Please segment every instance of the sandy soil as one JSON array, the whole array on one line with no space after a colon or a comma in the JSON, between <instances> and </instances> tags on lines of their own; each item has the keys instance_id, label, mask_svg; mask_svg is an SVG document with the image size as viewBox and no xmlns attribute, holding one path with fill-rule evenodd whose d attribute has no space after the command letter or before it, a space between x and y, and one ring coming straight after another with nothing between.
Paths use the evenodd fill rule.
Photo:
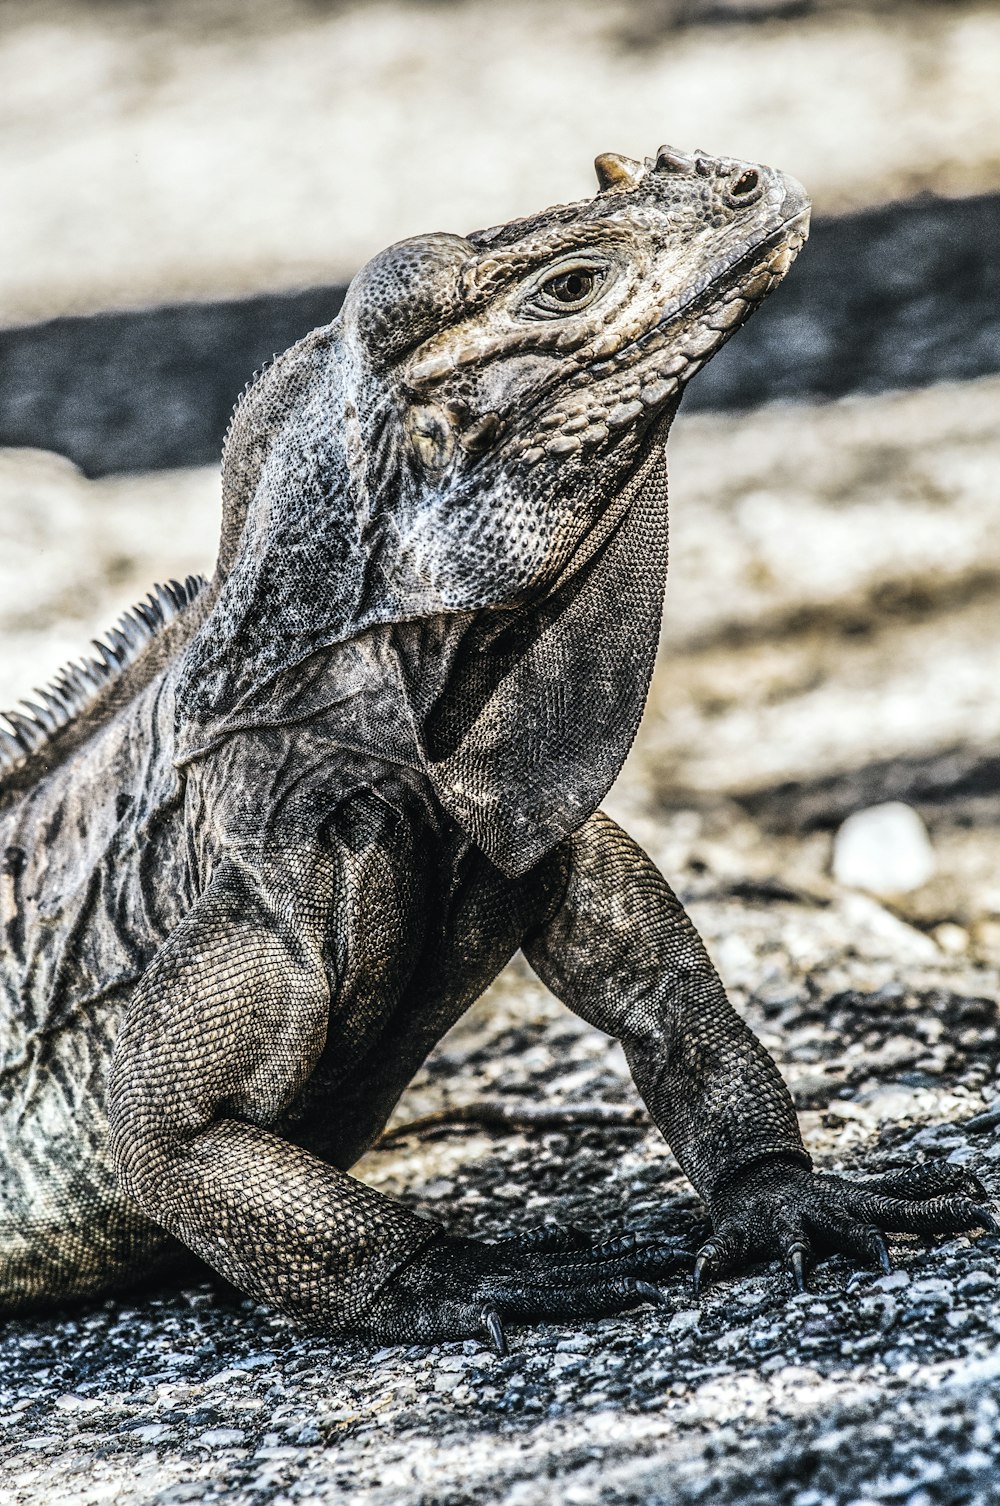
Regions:
<instances>
[{"instance_id":1,"label":"sandy soil","mask_svg":"<svg viewBox=\"0 0 1000 1506\"><path fill-rule=\"evenodd\" d=\"M594 154L609 148L643 156L663 141L781 165L804 180L823 213L925 190L957 195L1000 185L1000 9L987 3L950 3L826 9L792 22L673 29L663 21L679 8L611 0L414 3L315 4L310 0L175 0L163 5L7 0L0 8L0 322L18 322L59 312L338 280L394 238L434 229L463 231L591 192Z\"/></svg>"}]
</instances>

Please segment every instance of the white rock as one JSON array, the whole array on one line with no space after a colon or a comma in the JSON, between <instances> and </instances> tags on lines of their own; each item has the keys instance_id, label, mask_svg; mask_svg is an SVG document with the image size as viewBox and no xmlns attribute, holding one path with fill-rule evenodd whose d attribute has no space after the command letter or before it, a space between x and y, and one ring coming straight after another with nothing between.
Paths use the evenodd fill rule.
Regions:
<instances>
[{"instance_id":1,"label":"white rock","mask_svg":"<svg viewBox=\"0 0 1000 1506\"><path fill-rule=\"evenodd\" d=\"M912 1283L908 1272L902 1269L897 1269L886 1275L878 1278L873 1284L884 1291L900 1290L907 1287Z\"/></svg>"},{"instance_id":2,"label":"white rock","mask_svg":"<svg viewBox=\"0 0 1000 1506\"><path fill-rule=\"evenodd\" d=\"M207 1447L231 1447L241 1444L245 1441L246 1435L244 1431L239 1429L220 1427L205 1431L198 1437L198 1442Z\"/></svg>"},{"instance_id":3,"label":"white rock","mask_svg":"<svg viewBox=\"0 0 1000 1506\"><path fill-rule=\"evenodd\" d=\"M833 876L844 885L878 894L908 893L926 883L936 870L936 859L926 827L915 809L901 802L889 802L857 811L844 821L834 839Z\"/></svg>"},{"instance_id":4,"label":"white rock","mask_svg":"<svg viewBox=\"0 0 1000 1506\"><path fill-rule=\"evenodd\" d=\"M128 1430L129 1436L141 1442L152 1443L161 1440L170 1430L166 1424L158 1424L154 1423L141 1426Z\"/></svg>"},{"instance_id":5,"label":"white rock","mask_svg":"<svg viewBox=\"0 0 1000 1506\"><path fill-rule=\"evenodd\" d=\"M98 1410L102 1404L101 1399L97 1397L81 1397L72 1392L56 1397L54 1405L59 1409L68 1412L87 1412Z\"/></svg>"}]
</instances>

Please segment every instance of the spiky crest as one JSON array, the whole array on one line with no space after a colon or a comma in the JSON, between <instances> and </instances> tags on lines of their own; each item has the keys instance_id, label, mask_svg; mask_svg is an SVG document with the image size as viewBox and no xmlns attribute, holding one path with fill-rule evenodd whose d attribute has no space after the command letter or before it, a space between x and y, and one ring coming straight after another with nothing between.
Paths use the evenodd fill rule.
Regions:
<instances>
[{"instance_id":1,"label":"spiky crest","mask_svg":"<svg viewBox=\"0 0 1000 1506\"><path fill-rule=\"evenodd\" d=\"M103 639L92 640L99 657L89 657L63 666L46 688L35 688L36 700L22 699L18 708L0 712L0 785L52 741L54 737L93 705L100 693L134 664L148 644L198 596L208 582L201 575L189 575L183 583L173 580L155 586L148 596L125 613Z\"/></svg>"},{"instance_id":2,"label":"spiky crest","mask_svg":"<svg viewBox=\"0 0 1000 1506\"><path fill-rule=\"evenodd\" d=\"M265 360L260 366L256 368L239 393L231 409L222 444L222 453L225 455L236 418L245 401L253 389L278 358L278 353L272 353L271 357Z\"/></svg>"}]
</instances>

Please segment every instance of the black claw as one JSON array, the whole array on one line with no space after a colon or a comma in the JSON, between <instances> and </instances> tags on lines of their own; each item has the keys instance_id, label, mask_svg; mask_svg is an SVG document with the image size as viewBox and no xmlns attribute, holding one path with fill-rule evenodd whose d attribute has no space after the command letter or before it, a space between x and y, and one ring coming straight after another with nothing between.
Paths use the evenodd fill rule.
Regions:
<instances>
[{"instance_id":1,"label":"black claw","mask_svg":"<svg viewBox=\"0 0 1000 1506\"><path fill-rule=\"evenodd\" d=\"M893 1269L891 1258L884 1238L880 1235L876 1235L872 1241L874 1253L884 1275L890 1275Z\"/></svg>"},{"instance_id":2,"label":"black claw","mask_svg":"<svg viewBox=\"0 0 1000 1506\"><path fill-rule=\"evenodd\" d=\"M983 1206L975 1206L972 1211L978 1222L988 1231L992 1233L1000 1233L1000 1222L992 1210Z\"/></svg>"},{"instance_id":3,"label":"black claw","mask_svg":"<svg viewBox=\"0 0 1000 1506\"><path fill-rule=\"evenodd\" d=\"M871 1273L866 1270L857 1270L849 1278L846 1284L846 1291L848 1295L852 1294L859 1287L871 1279Z\"/></svg>"},{"instance_id":4,"label":"black claw","mask_svg":"<svg viewBox=\"0 0 1000 1506\"><path fill-rule=\"evenodd\" d=\"M636 1280L634 1286L636 1293L648 1301L658 1304L666 1303L669 1299L666 1294L657 1286L643 1280Z\"/></svg>"},{"instance_id":5,"label":"black claw","mask_svg":"<svg viewBox=\"0 0 1000 1506\"><path fill-rule=\"evenodd\" d=\"M789 1252L789 1257L797 1293L801 1294L806 1291L805 1247L801 1245L794 1245Z\"/></svg>"},{"instance_id":6,"label":"black claw","mask_svg":"<svg viewBox=\"0 0 1000 1506\"><path fill-rule=\"evenodd\" d=\"M488 1340L498 1357L504 1358L509 1352L506 1338L500 1316L495 1308L484 1308L482 1315L482 1320Z\"/></svg>"},{"instance_id":7,"label":"black claw","mask_svg":"<svg viewBox=\"0 0 1000 1506\"><path fill-rule=\"evenodd\" d=\"M695 1301L699 1298L701 1290L704 1273L710 1267L711 1261L709 1254L700 1253L696 1259L693 1274L693 1289Z\"/></svg>"}]
</instances>

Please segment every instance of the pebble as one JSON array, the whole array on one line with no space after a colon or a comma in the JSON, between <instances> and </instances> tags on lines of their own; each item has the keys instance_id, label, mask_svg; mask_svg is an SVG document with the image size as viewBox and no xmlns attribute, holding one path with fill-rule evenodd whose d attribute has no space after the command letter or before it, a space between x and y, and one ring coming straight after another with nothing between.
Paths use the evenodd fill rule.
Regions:
<instances>
[{"instance_id":1,"label":"pebble","mask_svg":"<svg viewBox=\"0 0 1000 1506\"><path fill-rule=\"evenodd\" d=\"M915 1298L932 1296L933 1297L950 1298L954 1290L953 1283L946 1279L930 1277L925 1277L911 1282L909 1291L909 1295Z\"/></svg>"},{"instance_id":2,"label":"pebble","mask_svg":"<svg viewBox=\"0 0 1000 1506\"><path fill-rule=\"evenodd\" d=\"M74 1394L67 1394L56 1397L54 1405L62 1411L73 1413L87 1412L99 1410L103 1404L99 1397L84 1397Z\"/></svg>"},{"instance_id":3,"label":"pebble","mask_svg":"<svg viewBox=\"0 0 1000 1506\"><path fill-rule=\"evenodd\" d=\"M911 1277L905 1269L897 1269L886 1275L881 1276L874 1281L873 1285L883 1291L899 1291L911 1286Z\"/></svg>"},{"instance_id":4,"label":"pebble","mask_svg":"<svg viewBox=\"0 0 1000 1506\"><path fill-rule=\"evenodd\" d=\"M893 801L856 811L844 821L835 835L833 849L833 875L840 884L879 895L903 894L919 888L932 877L936 869L936 859L927 829L918 813L903 802Z\"/></svg>"},{"instance_id":5,"label":"pebble","mask_svg":"<svg viewBox=\"0 0 1000 1506\"><path fill-rule=\"evenodd\" d=\"M427 1184L422 1188L422 1194L426 1199L435 1200L451 1197L455 1190L455 1182L442 1177Z\"/></svg>"},{"instance_id":6,"label":"pebble","mask_svg":"<svg viewBox=\"0 0 1000 1506\"><path fill-rule=\"evenodd\" d=\"M957 1291L964 1296L994 1291L996 1287L996 1279L984 1270L974 1270L957 1282Z\"/></svg>"},{"instance_id":7,"label":"pebble","mask_svg":"<svg viewBox=\"0 0 1000 1506\"><path fill-rule=\"evenodd\" d=\"M246 1433L239 1429L215 1428L206 1431L199 1435L198 1442L208 1447L230 1447L242 1444L246 1438Z\"/></svg>"},{"instance_id":8,"label":"pebble","mask_svg":"<svg viewBox=\"0 0 1000 1506\"><path fill-rule=\"evenodd\" d=\"M141 1442L150 1443L158 1441L167 1435L172 1430L165 1424L149 1424L130 1429L129 1436Z\"/></svg>"}]
</instances>

